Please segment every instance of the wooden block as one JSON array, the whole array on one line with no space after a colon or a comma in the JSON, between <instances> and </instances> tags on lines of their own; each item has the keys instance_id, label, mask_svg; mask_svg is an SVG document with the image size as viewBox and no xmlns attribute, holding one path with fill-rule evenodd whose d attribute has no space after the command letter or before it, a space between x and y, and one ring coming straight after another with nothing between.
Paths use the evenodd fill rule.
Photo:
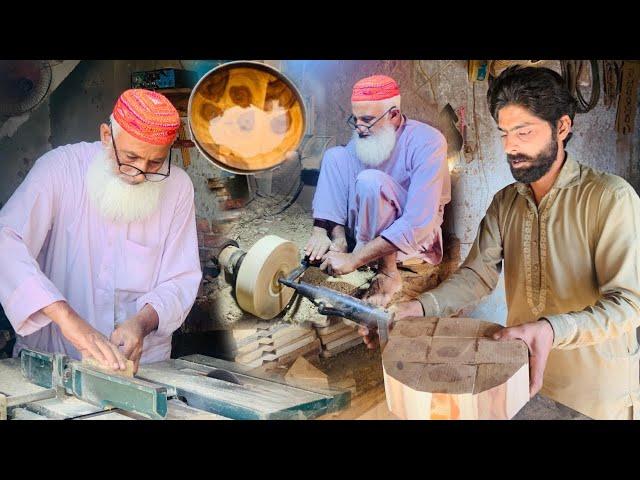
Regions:
<instances>
[{"instance_id":1,"label":"wooden block","mask_svg":"<svg viewBox=\"0 0 640 480\"><path fill-rule=\"evenodd\" d=\"M235 356L233 359L234 361L245 364L256 360L262 356L267 346L262 344L260 347L250 352L240 355Z\"/></svg>"},{"instance_id":2,"label":"wooden block","mask_svg":"<svg viewBox=\"0 0 640 480\"><path fill-rule=\"evenodd\" d=\"M279 365L285 365L289 363L299 357L303 356L309 358L317 357L322 350L322 347L319 339L315 339L314 341L276 359L275 362Z\"/></svg>"},{"instance_id":3,"label":"wooden block","mask_svg":"<svg viewBox=\"0 0 640 480\"><path fill-rule=\"evenodd\" d=\"M324 358L332 357L359 344L363 342L362 337L358 336L358 337L337 347L330 350L323 350L320 355Z\"/></svg>"},{"instance_id":4,"label":"wooden block","mask_svg":"<svg viewBox=\"0 0 640 480\"><path fill-rule=\"evenodd\" d=\"M512 363L516 363L520 364L523 357L529 353L526 344L519 340L510 340L498 341L490 339L479 338L476 359L477 363L499 364Z\"/></svg>"},{"instance_id":5,"label":"wooden block","mask_svg":"<svg viewBox=\"0 0 640 480\"><path fill-rule=\"evenodd\" d=\"M293 364L287 372L284 377L287 382L288 383L301 386L312 387L329 388L328 376L310 363L301 355Z\"/></svg>"},{"instance_id":6,"label":"wooden block","mask_svg":"<svg viewBox=\"0 0 640 480\"><path fill-rule=\"evenodd\" d=\"M82 364L110 374L115 374L126 377L134 377L134 362L130 360L126 359L126 370L114 370L103 367L98 361L92 358L87 358L82 360Z\"/></svg>"},{"instance_id":7,"label":"wooden block","mask_svg":"<svg viewBox=\"0 0 640 480\"><path fill-rule=\"evenodd\" d=\"M341 345L348 342L358 338L363 338L356 331L340 337L339 338L328 343L324 345L325 350L332 350Z\"/></svg>"},{"instance_id":8,"label":"wooden block","mask_svg":"<svg viewBox=\"0 0 640 480\"><path fill-rule=\"evenodd\" d=\"M264 345L265 352L270 353L277 351L281 351L295 344L300 344L304 340L313 339L317 338L315 332L312 331L302 336L298 336L292 339L288 339L283 343L275 343L271 345Z\"/></svg>"},{"instance_id":9,"label":"wooden block","mask_svg":"<svg viewBox=\"0 0 640 480\"><path fill-rule=\"evenodd\" d=\"M384 382L389 410L400 418L409 419L510 419L528 402L528 348L521 340L497 341L486 337L501 327L493 323L467 318L442 318L437 320L435 330L424 325L434 325L434 321L410 323L419 319L402 320L392 330L386 347L382 353Z\"/></svg>"},{"instance_id":10,"label":"wooden block","mask_svg":"<svg viewBox=\"0 0 640 480\"><path fill-rule=\"evenodd\" d=\"M431 346L427 359L429 363L442 363L446 364L473 363L476 358L476 351L477 339L473 338L437 337L432 337Z\"/></svg>"},{"instance_id":11,"label":"wooden block","mask_svg":"<svg viewBox=\"0 0 640 480\"><path fill-rule=\"evenodd\" d=\"M317 329L317 332L319 336L326 336L335 332L341 330L348 328L349 328L344 322L340 321L339 321L327 327Z\"/></svg>"},{"instance_id":12,"label":"wooden block","mask_svg":"<svg viewBox=\"0 0 640 480\"><path fill-rule=\"evenodd\" d=\"M413 317L411 318L407 318L394 323L389 335L390 338L399 336L408 338L432 336L436 328L438 321L438 317Z\"/></svg>"},{"instance_id":13,"label":"wooden block","mask_svg":"<svg viewBox=\"0 0 640 480\"><path fill-rule=\"evenodd\" d=\"M263 337L260 341L261 344L269 345L273 347L278 347L287 345L298 339L307 338L305 337L311 336L315 338L316 334L315 330L300 329L302 330L296 329L286 334L274 337Z\"/></svg>"},{"instance_id":14,"label":"wooden block","mask_svg":"<svg viewBox=\"0 0 640 480\"><path fill-rule=\"evenodd\" d=\"M276 359L284 355L292 352L298 349L315 341L315 337L309 336L301 340L293 343L284 347L278 348L268 353L263 354L262 359L266 361L271 361Z\"/></svg>"},{"instance_id":15,"label":"wooden block","mask_svg":"<svg viewBox=\"0 0 640 480\"><path fill-rule=\"evenodd\" d=\"M351 375L350 377L344 378L336 382L330 383L330 387L333 388L343 390L350 390L352 397L357 393L356 383L354 378Z\"/></svg>"},{"instance_id":16,"label":"wooden block","mask_svg":"<svg viewBox=\"0 0 640 480\"><path fill-rule=\"evenodd\" d=\"M433 336L438 337L447 337L451 336L460 338L461 337L467 337L476 338L479 327L479 325L475 319L463 318L440 318L439 320Z\"/></svg>"},{"instance_id":17,"label":"wooden block","mask_svg":"<svg viewBox=\"0 0 640 480\"><path fill-rule=\"evenodd\" d=\"M399 337L392 343L385 348L387 356L397 361L401 361L405 363L412 362L423 363L427 363L427 358L430 350L430 346L433 339L429 337L403 338ZM391 351L386 351L389 347Z\"/></svg>"},{"instance_id":18,"label":"wooden block","mask_svg":"<svg viewBox=\"0 0 640 480\"><path fill-rule=\"evenodd\" d=\"M259 339L257 339L249 343L244 344L243 346L232 351L232 356L241 356L255 351L260 349L262 345Z\"/></svg>"},{"instance_id":19,"label":"wooden block","mask_svg":"<svg viewBox=\"0 0 640 480\"><path fill-rule=\"evenodd\" d=\"M347 335L352 335L355 331L357 334L357 331L350 327L347 327L340 329L331 333L327 335L320 336L321 342L325 345L334 341Z\"/></svg>"}]
</instances>

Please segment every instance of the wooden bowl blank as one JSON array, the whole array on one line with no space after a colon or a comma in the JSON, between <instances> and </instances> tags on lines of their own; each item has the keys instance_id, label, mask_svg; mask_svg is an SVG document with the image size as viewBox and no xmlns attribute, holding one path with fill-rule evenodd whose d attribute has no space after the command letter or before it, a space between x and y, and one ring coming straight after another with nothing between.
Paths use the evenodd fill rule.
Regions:
<instances>
[{"instance_id":1,"label":"wooden bowl blank","mask_svg":"<svg viewBox=\"0 0 640 480\"><path fill-rule=\"evenodd\" d=\"M297 149L305 133L305 112L303 100L293 83L277 70L267 65L256 62L231 62L216 67L202 77L191 93L188 109L189 126L193 140L203 155L222 169L236 173L249 174L272 169L284 161L289 153Z\"/></svg>"},{"instance_id":2,"label":"wooden bowl blank","mask_svg":"<svg viewBox=\"0 0 640 480\"><path fill-rule=\"evenodd\" d=\"M491 334L502 327L496 324L471 318L459 318L415 317L401 320L395 323L386 346L382 355L385 387L388 407L397 416L404 419L511 419L529 400L528 348L521 340L496 341L490 338Z\"/></svg>"}]
</instances>

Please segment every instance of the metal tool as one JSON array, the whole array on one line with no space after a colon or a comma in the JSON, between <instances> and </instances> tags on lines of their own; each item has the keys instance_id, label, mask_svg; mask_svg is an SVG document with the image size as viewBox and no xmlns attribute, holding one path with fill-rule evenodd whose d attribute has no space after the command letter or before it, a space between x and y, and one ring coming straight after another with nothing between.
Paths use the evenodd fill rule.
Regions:
<instances>
[{"instance_id":1,"label":"metal tool","mask_svg":"<svg viewBox=\"0 0 640 480\"><path fill-rule=\"evenodd\" d=\"M284 285L294 289L301 295L307 298L317 305L319 314L346 318L368 328L377 330L381 348L385 346L388 340L389 328L393 321L394 313L353 297L325 287L313 285L300 281L295 281L306 269L310 264L304 258L300 266L286 278L281 278L277 280Z\"/></svg>"}]
</instances>

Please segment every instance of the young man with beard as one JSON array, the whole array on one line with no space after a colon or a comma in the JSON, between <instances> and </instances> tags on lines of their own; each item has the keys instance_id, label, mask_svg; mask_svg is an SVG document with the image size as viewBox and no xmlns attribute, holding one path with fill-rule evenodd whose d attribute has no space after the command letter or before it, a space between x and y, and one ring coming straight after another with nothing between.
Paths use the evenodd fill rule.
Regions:
<instances>
[{"instance_id":1,"label":"young man with beard","mask_svg":"<svg viewBox=\"0 0 640 480\"><path fill-rule=\"evenodd\" d=\"M436 288L423 294L418 300L394 305L397 319L414 316L450 316L479 301L495 288L503 263L508 310L507 327L495 334L494 339L521 339L528 345L530 356L530 395L540 393L595 419L640 419L639 348L636 333L640 317L640 199L632 187L622 178L595 170L582 164L565 150L571 132L576 106L560 75L550 69L513 67L504 71L494 82L488 92L489 109L498 126L511 171L517 182L506 187L495 195L480 226L473 247L458 271ZM360 329L367 343L373 347L375 339L366 329Z\"/></svg>"},{"instance_id":2,"label":"young man with beard","mask_svg":"<svg viewBox=\"0 0 640 480\"><path fill-rule=\"evenodd\" d=\"M171 164L170 148L177 135L180 123L178 112L164 96L148 90L132 89L124 92L118 99L108 124L100 125L100 142L62 145L39 158L23 182L0 212L0 301L17 334L14 356L24 347L51 352L65 353L73 358L94 358L107 368L125 369L125 357L137 365L170 358L172 332L182 324L195 299L201 276L196 233L193 185L184 171Z\"/></svg>"},{"instance_id":3,"label":"young man with beard","mask_svg":"<svg viewBox=\"0 0 640 480\"><path fill-rule=\"evenodd\" d=\"M401 112L401 99L399 87L392 78L382 75L363 78L354 85L352 95L352 115L347 121L354 130L353 139L346 145L328 149L323 158L319 180L313 202L314 229L304 251L311 261L321 260L320 268L334 275L347 274L368 263L378 260L378 270L365 297L371 303L385 306L403 285L396 262L415 258L434 264L441 263L443 249L441 228L444 207L450 200L450 179L446 157L447 146L444 136L431 126L405 117Z\"/></svg>"}]
</instances>

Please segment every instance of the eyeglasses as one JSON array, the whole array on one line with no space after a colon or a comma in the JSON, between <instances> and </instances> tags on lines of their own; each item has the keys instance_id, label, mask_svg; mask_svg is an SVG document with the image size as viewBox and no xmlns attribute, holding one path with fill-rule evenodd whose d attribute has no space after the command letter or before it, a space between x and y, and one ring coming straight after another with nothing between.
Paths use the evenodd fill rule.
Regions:
<instances>
[{"instance_id":1,"label":"eyeglasses","mask_svg":"<svg viewBox=\"0 0 640 480\"><path fill-rule=\"evenodd\" d=\"M396 106L393 106L390 108L370 124L368 125L362 124L364 125L357 125L357 119L354 115L350 115L347 119L347 123L351 128L355 130L362 129L366 129L366 133L369 134L372 127L388 113L394 109L396 109Z\"/></svg>"},{"instance_id":2,"label":"eyeglasses","mask_svg":"<svg viewBox=\"0 0 640 480\"><path fill-rule=\"evenodd\" d=\"M109 126L111 134L112 143L117 162L121 173L128 176L135 177L141 174L145 176L146 180L153 182L159 182L164 180L170 176L172 154L171 150L168 157L169 161L167 173L145 172L132 165L121 163L119 159L112 129L112 125Z\"/></svg>"}]
</instances>

